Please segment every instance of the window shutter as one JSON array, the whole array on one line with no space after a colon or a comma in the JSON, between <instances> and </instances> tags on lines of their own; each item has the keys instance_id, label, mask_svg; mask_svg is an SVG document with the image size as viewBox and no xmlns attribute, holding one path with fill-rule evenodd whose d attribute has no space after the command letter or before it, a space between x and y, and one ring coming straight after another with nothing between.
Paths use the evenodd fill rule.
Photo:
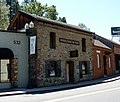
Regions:
<instances>
[{"instance_id":1,"label":"window shutter","mask_svg":"<svg viewBox=\"0 0 120 102\"><path fill-rule=\"evenodd\" d=\"M90 74L90 61L87 61L87 74Z\"/></svg>"},{"instance_id":2,"label":"window shutter","mask_svg":"<svg viewBox=\"0 0 120 102\"><path fill-rule=\"evenodd\" d=\"M79 67L80 79L82 76L82 61L79 61Z\"/></svg>"},{"instance_id":3,"label":"window shutter","mask_svg":"<svg viewBox=\"0 0 120 102\"><path fill-rule=\"evenodd\" d=\"M50 62L51 61L47 60L45 62L45 73L46 77L49 77L50 71L49 73L50 69Z\"/></svg>"},{"instance_id":4,"label":"window shutter","mask_svg":"<svg viewBox=\"0 0 120 102\"><path fill-rule=\"evenodd\" d=\"M82 60L81 62L80 60L79 65L80 72L82 72Z\"/></svg>"},{"instance_id":5,"label":"window shutter","mask_svg":"<svg viewBox=\"0 0 120 102\"><path fill-rule=\"evenodd\" d=\"M61 77L61 60L58 60L56 66L57 64L56 71L56 75L57 77Z\"/></svg>"}]
</instances>

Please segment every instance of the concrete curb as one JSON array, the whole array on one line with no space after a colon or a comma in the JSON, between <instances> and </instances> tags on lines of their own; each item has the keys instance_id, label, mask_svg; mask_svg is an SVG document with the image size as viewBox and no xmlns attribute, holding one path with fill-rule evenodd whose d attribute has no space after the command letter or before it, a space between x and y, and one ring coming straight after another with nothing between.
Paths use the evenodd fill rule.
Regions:
<instances>
[{"instance_id":1,"label":"concrete curb","mask_svg":"<svg viewBox=\"0 0 120 102\"><path fill-rule=\"evenodd\" d=\"M11 91L8 90L7 92L0 92L0 97L7 96L17 95L26 94L33 94L38 92L41 93L53 92L63 90L67 90L76 88L83 87L91 85L99 84L103 83L112 82L120 79L120 76L115 77L110 79L103 80L103 79L87 81L75 84L71 84L65 85L55 86L43 88L39 88L27 89L18 89Z\"/></svg>"}]
</instances>

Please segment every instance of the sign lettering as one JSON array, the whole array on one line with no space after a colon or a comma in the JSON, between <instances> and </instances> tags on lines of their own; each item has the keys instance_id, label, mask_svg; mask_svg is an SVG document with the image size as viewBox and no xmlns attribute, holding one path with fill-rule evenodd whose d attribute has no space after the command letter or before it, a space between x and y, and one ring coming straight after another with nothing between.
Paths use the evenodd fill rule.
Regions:
<instances>
[{"instance_id":1,"label":"sign lettering","mask_svg":"<svg viewBox=\"0 0 120 102\"><path fill-rule=\"evenodd\" d=\"M63 38L59 38L59 42L70 44L79 45L79 41L72 40Z\"/></svg>"},{"instance_id":2,"label":"sign lettering","mask_svg":"<svg viewBox=\"0 0 120 102\"><path fill-rule=\"evenodd\" d=\"M13 43L16 44L20 45L21 41L17 40L14 40Z\"/></svg>"}]
</instances>

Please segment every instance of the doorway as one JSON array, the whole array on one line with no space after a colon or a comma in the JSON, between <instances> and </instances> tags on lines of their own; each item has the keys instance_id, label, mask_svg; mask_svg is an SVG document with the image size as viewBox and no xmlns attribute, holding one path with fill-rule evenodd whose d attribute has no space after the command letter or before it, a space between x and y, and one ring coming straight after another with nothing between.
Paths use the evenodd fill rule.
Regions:
<instances>
[{"instance_id":1,"label":"doorway","mask_svg":"<svg viewBox=\"0 0 120 102\"><path fill-rule=\"evenodd\" d=\"M115 61L116 69L116 73L120 73L120 55L117 55L116 53L115 57Z\"/></svg>"},{"instance_id":2,"label":"doorway","mask_svg":"<svg viewBox=\"0 0 120 102\"><path fill-rule=\"evenodd\" d=\"M13 87L15 87L13 88L17 87L18 77L17 78L18 74L18 64L17 59L14 58L14 55L11 49L5 48L0 48L0 83L11 83L11 86L8 88Z\"/></svg>"},{"instance_id":3,"label":"doorway","mask_svg":"<svg viewBox=\"0 0 120 102\"><path fill-rule=\"evenodd\" d=\"M14 57L14 54L13 53L10 49L6 48L0 48L0 83L11 82L11 59L15 58Z\"/></svg>"},{"instance_id":4,"label":"doorway","mask_svg":"<svg viewBox=\"0 0 120 102\"><path fill-rule=\"evenodd\" d=\"M1 59L0 62L0 81L1 83L4 82L2 83L6 82L10 82L11 78L11 74L10 69L11 71L9 64L10 66L10 60L8 59Z\"/></svg>"},{"instance_id":5,"label":"doorway","mask_svg":"<svg viewBox=\"0 0 120 102\"><path fill-rule=\"evenodd\" d=\"M74 81L74 62L72 61L67 61L67 82L69 82L73 83Z\"/></svg>"},{"instance_id":6,"label":"doorway","mask_svg":"<svg viewBox=\"0 0 120 102\"><path fill-rule=\"evenodd\" d=\"M103 63L104 71L104 75L107 75L107 67L106 60L106 56L104 54L103 59Z\"/></svg>"}]
</instances>

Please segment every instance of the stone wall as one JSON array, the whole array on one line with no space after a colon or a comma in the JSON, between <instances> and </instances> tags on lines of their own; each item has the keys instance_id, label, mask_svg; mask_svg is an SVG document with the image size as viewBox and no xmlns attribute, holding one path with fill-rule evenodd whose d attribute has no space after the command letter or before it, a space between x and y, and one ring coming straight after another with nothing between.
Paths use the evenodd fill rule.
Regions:
<instances>
[{"instance_id":1,"label":"stone wall","mask_svg":"<svg viewBox=\"0 0 120 102\"><path fill-rule=\"evenodd\" d=\"M37 67L36 65L37 71L37 81L38 87L42 86L46 86L62 84L67 82L66 73L67 73L66 64L67 61L73 61L74 63L74 74L75 82L76 82L80 81L79 74L79 61L90 61L90 66L91 74L93 73L92 66L92 36L91 32L86 32L81 30L77 30L72 28L70 28L54 25L43 23L39 22L38 24L37 22L37 28L36 26L37 32ZM45 61L48 60L61 60L61 77L54 77L46 78L45 75ZM56 49L50 49L50 32L54 32L56 35ZM79 44L72 44L60 42L61 37L62 38L72 40L79 42ZM86 52L82 52L82 38L85 38L86 40ZM70 57L70 51L74 51L72 50L78 50L78 57Z\"/></svg>"},{"instance_id":2,"label":"stone wall","mask_svg":"<svg viewBox=\"0 0 120 102\"><path fill-rule=\"evenodd\" d=\"M12 59L11 62L11 84L13 88L17 88L18 86L18 59Z\"/></svg>"}]
</instances>

